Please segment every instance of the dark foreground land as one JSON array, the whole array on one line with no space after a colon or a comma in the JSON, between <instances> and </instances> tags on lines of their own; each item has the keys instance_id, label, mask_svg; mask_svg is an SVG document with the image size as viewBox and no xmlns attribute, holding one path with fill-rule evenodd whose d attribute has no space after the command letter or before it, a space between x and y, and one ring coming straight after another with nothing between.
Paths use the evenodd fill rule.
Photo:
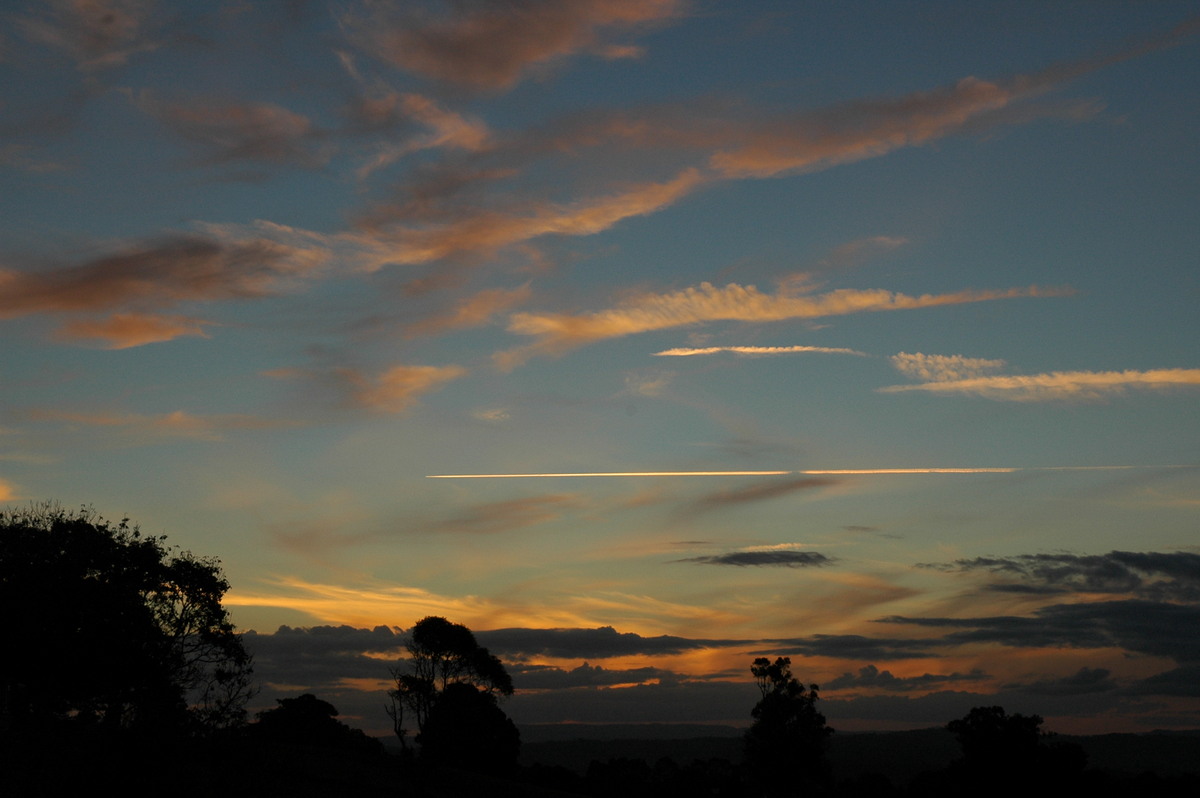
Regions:
<instances>
[{"instance_id":1,"label":"dark foreground land","mask_svg":"<svg viewBox=\"0 0 1200 798\"><path fill-rule=\"evenodd\" d=\"M252 743L233 740L180 749L145 739L134 745L87 746L76 740L57 750L27 748L8 739L0 794L19 796L94 794L106 787L119 788L123 796L289 796L360 796L364 795L529 797L614 796L621 798L688 796L747 796L746 775L740 768L742 745L737 729L718 727L680 729L690 736L671 739L663 727L533 727L525 729L519 768L500 776L426 767L396 754L323 750L311 746ZM960 794L961 778L953 764L961 753L952 733L937 728L907 732L835 734L828 748L831 776L823 787L803 794L839 796L935 796ZM1057 742L1076 743L1087 756L1087 768L1068 784L1093 797L1133 795L1200 796L1200 730L1053 738ZM607 740L595 736L608 733L622 736Z\"/></svg>"}]
</instances>

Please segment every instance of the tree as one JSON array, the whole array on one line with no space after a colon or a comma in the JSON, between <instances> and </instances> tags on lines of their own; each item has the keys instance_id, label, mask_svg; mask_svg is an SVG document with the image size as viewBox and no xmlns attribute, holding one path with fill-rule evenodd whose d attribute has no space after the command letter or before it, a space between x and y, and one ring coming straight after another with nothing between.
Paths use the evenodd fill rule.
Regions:
<instances>
[{"instance_id":1,"label":"tree","mask_svg":"<svg viewBox=\"0 0 1200 798\"><path fill-rule=\"evenodd\" d=\"M1001 706L974 707L965 717L949 722L946 729L955 735L962 749L963 759L955 763L955 772L961 778L982 783L1012 785L1034 781L1044 784L1066 782L1078 777L1086 765L1087 756L1081 747L1073 743L1047 743L1051 735L1040 730L1044 719L1038 715L1007 714Z\"/></svg>"},{"instance_id":2,"label":"tree","mask_svg":"<svg viewBox=\"0 0 1200 798\"><path fill-rule=\"evenodd\" d=\"M307 693L294 698L277 699L277 707L258 713L258 721L249 727L250 734L260 739L283 744L358 752L368 755L378 755L384 752L379 741L366 735L362 730L352 728L337 720L338 711L333 705Z\"/></svg>"},{"instance_id":3,"label":"tree","mask_svg":"<svg viewBox=\"0 0 1200 798\"><path fill-rule=\"evenodd\" d=\"M465 760L451 753L452 749L468 749L474 744L473 735L484 734L503 752L512 751L511 761L515 762L519 739L516 728L498 706L498 698L513 694L512 681L503 664L484 647L478 645L472 632L464 625L452 623L440 616L427 616L413 626L406 645L410 658L391 671L396 687L389 691L390 704L387 709L402 745L406 744L406 718L416 722L423 757L460 764Z\"/></svg>"},{"instance_id":4,"label":"tree","mask_svg":"<svg viewBox=\"0 0 1200 798\"><path fill-rule=\"evenodd\" d=\"M167 547L162 537L145 536L126 519L114 526L87 508L71 514L55 504L45 503L24 510L0 511L0 605L11 609L8 654L0 660L0 684L3 690L3 714L11 730L51 729L64 723L100 729L132 729L157 732L210 730L240 724L244 719L244 704L251 694L251 660L220 601L229 587L218 561Z\"/></svg>"},{"instance_id":5,"label":"tree","mask_svg":"<svg viewBox=\"0 0 1200 798\"><path fill-rule=\"evenodd\" d=\"M826 741L834 730L826 725L825 717L816 709L818 686L814 684L807 688L791 674L790 658L781 657L772 662L766 658L755 658L751 670L762 697L751 712L754 722L744 737L745 754L751 780L758 784L768 795L794 795L804 787L827 780L829 774L825 756Z\"/></svg>"}]
</instances>

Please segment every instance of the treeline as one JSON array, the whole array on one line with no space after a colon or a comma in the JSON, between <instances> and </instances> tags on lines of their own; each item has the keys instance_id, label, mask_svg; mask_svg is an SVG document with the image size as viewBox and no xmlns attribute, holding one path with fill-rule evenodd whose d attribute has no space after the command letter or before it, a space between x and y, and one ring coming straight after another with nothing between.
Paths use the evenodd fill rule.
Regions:
<instances>
[{"instance_id":1,"label":"treeline","mask_svg":"<svg viewBox=\"0 0 1200 798\"><path fill-rule=\"evenodd\" d=\"M229 587L218 561L168 547L162 537L147 537L127 521L111 524L87 509L69 513L53 504L0 514L0 603L10 620L7 654L0 658L0 795L53 796L118 790L124 796L327 796L385 794L424 796L564 796L764 798L801 795L878 796L948 796L1013 793L1030 788L1095 796L1200 795L1197 775L1119 775L1120 762L1089 763L1081 746L1044 734L1040 716L1009 715L1000 707L979 707L947 725L961 752L951 764L896 784L886 773L863 770L840 778L827 755L832 731L819 709L818 687L796 679L787 657L754 659L748 671L761 692L737 758L671 759L597 758L582 772L547 764L519 764L520 732L502 708L515 689L504 665L464 626L434 615L417 621L408 635L408 656L393 668L387 708L401 751L389 755L381 742L341 722L336 707L311 694L282 699L250 720L245 707L255 691L252 662L221 601Z\"/></svg>"}]
</instances>

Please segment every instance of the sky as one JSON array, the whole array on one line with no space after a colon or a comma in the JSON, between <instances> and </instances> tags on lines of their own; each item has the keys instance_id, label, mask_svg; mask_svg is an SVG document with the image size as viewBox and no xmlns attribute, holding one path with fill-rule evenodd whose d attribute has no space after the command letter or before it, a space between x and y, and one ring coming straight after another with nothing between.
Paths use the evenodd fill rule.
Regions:
<instances>
[{"instance_id":1,"label":"sky","mask_svg":"<svg viewBox=\"0 0 1200 798\"><path fill-rule=\"evenodd\" d=\"M518 692L503 707L518 723L689 722L749 725L755 656L788 656L837 730L939 726L981 704L1044 715L1050 730L1088 733L1200 727L1200 24L1194 2L722 2L718 0L462 0L455 2L50 0L7 3L0 15L0 502L13 508L48 499L132 521L187 551L220 558L232 587L225 600L256 659L261 707L308 690L338 706L348 724L385 733L384 694L408 627L430 614L468 625L508 666Z\"/></svg>"}]
</instances>

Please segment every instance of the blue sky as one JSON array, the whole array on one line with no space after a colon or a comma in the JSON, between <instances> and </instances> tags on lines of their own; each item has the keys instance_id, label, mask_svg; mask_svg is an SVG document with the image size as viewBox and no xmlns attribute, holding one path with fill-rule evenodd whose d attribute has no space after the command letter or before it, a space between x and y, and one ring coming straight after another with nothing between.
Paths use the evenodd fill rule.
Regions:
<instances>
[{"instance_id":1,"label":"blue sky","mask_svg":"<svg viewBox=\"0 0 1200 798\"><path fill-rule=\"evenodd\" d=\"M264 699L311 689L364 728L386 729L379 701L404 628L429 613L467 624L513 668L518 692L506 708L520 722L623 720L747 722L753 656L788 653L838 728L899 728L942 723L983 702L1043 714L1063 732L1198 726L1200 657L1190 634L1200 610L1197 263L1200 254L1199 23L1193 3L798 3L595 0L434 3L214 2L13 3L0 17L0 501L84 503L223 562L233 587L227 601L257 651Z\"/></svg>"}]
</instances>

